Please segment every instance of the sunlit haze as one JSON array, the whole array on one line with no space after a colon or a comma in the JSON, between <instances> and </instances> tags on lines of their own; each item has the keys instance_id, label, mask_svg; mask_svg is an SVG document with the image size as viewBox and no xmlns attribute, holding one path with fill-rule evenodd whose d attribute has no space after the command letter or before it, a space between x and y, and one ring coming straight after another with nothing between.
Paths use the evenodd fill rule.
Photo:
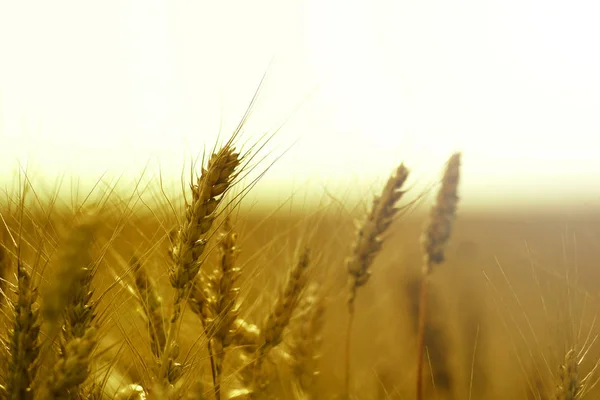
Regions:
<instances>
[{"instance_id":1,"label":"sunlit haze","mask_svg":"<svg viewBox=\"0 0 600 400\"><path fill-rule=\"evenodd\" d=\"M368 197L403 159L413 173L411 184L424 187L434 181L448 156L457 149L463 152L463 181L461 192L465 207L500 207L510 204L541 204L575 208L600 206L600 53L598 49L600 6L591 1L515 1L318 0L192 1L0 1L0 176L3 187L11 185L21 164L49 183L65 172L92 183L102 175L136 177L146 166L176 183L183 167L215 142L220 130L223 139L236 127L265 71L266 76L259 99L240 141L249 145L265 134L282 127L263 152L269 157L258 168L265 168L275 157L282 156L265 176L255 194L279 201L298 192L318 200L333 190L342 197Z\"/></svg>"}]
</instances>

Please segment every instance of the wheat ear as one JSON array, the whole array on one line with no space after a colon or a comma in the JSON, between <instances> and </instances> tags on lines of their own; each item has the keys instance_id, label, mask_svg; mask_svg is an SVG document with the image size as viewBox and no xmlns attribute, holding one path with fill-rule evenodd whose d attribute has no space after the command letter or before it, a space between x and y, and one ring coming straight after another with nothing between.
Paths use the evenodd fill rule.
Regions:
<instances>
[{"instance_id":1,"label":"wheat ear","mask_svg":"<svg viewBox=\"0 0 600 400\"><path fill-rule=\"evenodd\" d=\"M173 307L173 311L167 336L166 350L161 359L160 379L164 381L167 377L169 366L174 361L168 357L176 353L173 348L176 343L176 330L182 307L182 300L188 297L194 281L203 263L202 255L208 241L207 234L212 226L213 221L216 215L216 210L236 175L234 173L241 161L239 154L235 152L230 142L216 153L213 153L206 167L202 172L195 185L191 185L192 201L186 207L186 216L175 237L169 252L173 262L169 271L170 282L176 291Z\"/></svg>"},{"instance_id":2,"label":"wheat ear","mask_svg":"<svg viewBox=\"0 0 600 400\"><path fill-rule=\"evenodd\" d=\"M576 400L581 398L582 386L579 377L579 361L575 350L571 349L566 354L564 363L560 366L559 377L559 382L556 389L556 400Z\"/></svg>"},{"instance_id":3,"label":"wheat ear","mask_svg":"<svg viewBox=\"0 0 600 400\"><path fill-rule=\"evenodd\" d=\"M81 284L86 282L92 267L92 260L90 252L98 222L90 216L76 222L74 227L70 232L62 249L57 270L51 285L45 292L43 298L42 317L50 325L48 335L51 342L58 331L65 315L65 310L73 299L86 297L85 289L82 290ZM80 333L85 330L73 325L73 329ZM86 319L92 315L83 309L85 315L81 315ZM77 312L72 317L78 319Z\"/></svg>"},{"instance_id":4,"label":"wheat ear","mask_svg":"<svg viewBox=\"0 0 600 400\"><path fill-rule=\"evenodd\" d=\"M455 153L448 160L436 201L431 210L430 219L421 239L424 254L423 277L421 284L419 300L419 318L417 340L417 365L416 400L423 400L423 372L425 332L427 315L428 283L430 275L433 271L434 266L443 263L445 247L450 236L458 202L458 186L460 174L460 153Z\"/></svg>"},{"instance_id":5,"label":"wheat ear","mask_svg":"<svg viewBox=\"0 0 600 400\"><path fill-rule=\"evenodd\" d=\"M76 270L74 274L77 278L73 285L70 299L67 303L65 310L63 332L63 345L74 338L82 338L91 326L96 316L97 303L92 299L93 293L92 284L92 280L95 274L95 267L90 265L81 265L78 269L74 266Z\"/></svg>"},{"instance_id":6,"label":"wheat ear","mask_svg":"<svg viewBox=\"0 0 600 400\"><path fill-rule=\"evenodd\" d=\"M230 186L235 169L240 163L239 153L234 153L234 149L227 145L218 152L213 154L198 180L196 185L191 185L192 202L187 205L185 220L176 235L175 242L172 246L170 252L173 263L169 273L170 282L177 291L177 298L174 319L177 319L180 311L180 303L200 269L203 261L201 257L207 243L206 235L211 227L215 216L215 212L225 192Z\"/></svg>"},{"instance_id":7,"label":"wheat ear","mask_svg":"<svg viewBox=\"0 0 600 400\"><path fill-rule=\"evenodd\" d=\"M39 321L39 312L35 306L37 295L37 289L33 287L31 277L24 268L20 261L17 261L17 299L13 306L14 314L14 324L10 335L9 348L11 356L8 367L7 388L8 399L15 400L26 400L33 399L34 394L31 387L37 373L37 362L40 350L39 339L40 328Z\"/></svg>"},{"instance_id":8,"label":"wheat ear","mask_svg":"<svg viewBox=\"0 0 600 400\"><path fill-rule=\"evenodd\" d=\"M215 396L217 400L221 399L221 377L226 348L232 343L231 331L239 314L239 307L237 303L238 294L240 289L236 283L241 274L240 270L236 265L236 260L239 250L236 245L237 241L237 236L232 227L228 216L224 222L218 244L220 258L217 268L210 272L202 274L202 279L197 278L190 298L191 308L201 318L208 341L209 353L211 363Z\"/></svg>"},{"instance_id":9,"label":"wheat ear","mask_svg":"<svg viewBox=\"0 0 600 400\"><path fill-rule=\"evenodd\" d=\"M310 254L308 249L304 249L299 258L294 268L292 268L288 276L284 289L279 295L271 312L266 318L262 332L262 340L261 351L263 355L267 354L269 350L276 346L281 342L284 330L288 325L292 315L299 302L301 295L306 283L307 276L306 272L309 266Z\"/></svg>"},{"instance_id":10,"label":"wheat ear","mask_svg":"<svg viewBox=\"0 0 600 400\"><path fill-rule=\"evenodd\" d=\"M97 305L93 298L92 282L96 269L91 257L91 247L97 226L95 216L87 215L73 230L64 248L65 252L61 259L57 278L69 275L69 280L65 282L59 282L53 286L54 293L59 292L66 297L60 301L64 304L62 328L59 343L60 347L59 360L48 385L49 391L56 398L74 398L88 377L91 360L91 352L95 344L95 331L94 323ZM47 311L56 312L58 301L54 300L49 304L55 308L46 308L46 315L50 317L51 324L57 327L58 317ZM62 364L63 370L57 367Z\"/></svg>"},{"instance_id":11,"label":"wheat ear","mask_svg":"<svg viewBox=\"0 0 600 400\"><path fill-rule=\"evenodd\" d=\"M272 310L265 320L261 333L260 345L256 364L254 367L254 379L261 389L265 387L267 383L266 377L262 373L262 362L272 348L278 345L282 340L284 330L288 325L294 311L298 305L307 280L307 270L310 264L310 253L308 249L304 249L300 255L296 264L290 271L286 281L284 289L279 294Z\"/></svg>"},{"instance_id":12,"label":"wheat ear","mask_svg":"<svg viewBox=\"0 0 600 400\"><path fill-rule=\"evenodd\" d=\"M294 311L298 305L307 280L307 270L310 264L310 251L305 248L301 253L294 267L289 271L284 288L280 292L271 311L267 316L261 329L238 318L234 323L232 339L234 343L242 342L247 346L238 354L243 366L239 372L238 377L243 387L229 394L229 399L253 399L268 385L268 379L262 371L263 361L270 351L282 341L284 330L288 325ZM259 344L254 346L255 341Z\"/></svg>"},{"instance_id":13,"label":"wheat ear","mask_svg":"<svg viewBox=\"0 0 600 400\"><path fill-rule=\"evenodd\" d=\"M81 338L76 337L69 341L66 346L62 355L57 362L54 368L47 387L52 399L59 400L68 400L74 398L78 387L85 382L89 374L89 367L92 353L96 344L96 329L93 327L89 327Z\"/></svg>"},{"instance_id":14,"label":"wheat ear","mask_svg":"<svg viewBox=\"0 0 600 400\"><path fill-rule=\"evenodd\" d=\"M310 398L317 398L315 391L315 379L319 374L319 363L322 340L322 332L324 323L325 301L320 292L318 284L314 283L307 287L307 291L299 306L298 325L296 333L290 346L290 353L292 370L299 384L301 390L305 397Z\"/></svg>"},{"instance_id":15,"label":"wheat ear","mask_svg":"<svg viewBox=\"0 0 600 400\"><path fill-rule=\"evenodd\" d=\"M392 223L394 217L397 213L396 203L400 200L405 193L402 188L408 176L409 171L402 163L387 182L380 196L374 198L371 210L366 219L359 228L353 247L351 255L345 263L350 276L350 289L348 301L349 316L346 335L345 380L345 396L349 397L350 385L350 363L351 333L354 316L355 302L357 290L368 282L371 273L370 269L374 259L382 247L384 234Z\"/></svg>"}]
</instances>

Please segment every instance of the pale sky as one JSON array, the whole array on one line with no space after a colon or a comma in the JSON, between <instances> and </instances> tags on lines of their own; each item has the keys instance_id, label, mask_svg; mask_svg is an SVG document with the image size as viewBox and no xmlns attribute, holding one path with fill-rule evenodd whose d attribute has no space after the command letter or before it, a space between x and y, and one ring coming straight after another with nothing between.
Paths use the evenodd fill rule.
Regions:
<instances>
[{"instance_id":1,"label":"pale sky","mask_svg":"<svg viewBox=\"0 0 600 400\"><path fill-rule=\"evenodd\" d=\"M463 151L463 204L502 206L512 201L574 207L600 206L600 6L595 1L471 0L450 1L406 0L101 1L0 1L0 178L3 186L10 186L19 161L48 182L66 171L91 183L107 170L108 174L135 177L149 163L151 171L160 168L166 178L177 181L184 163L213 145L221 124L224 137L234 129L264 72L268 71L264 89L242 139L248 142L286 122L267 150L277 155L295 143L265 176L256 193L280 199L302 190L321 199L324 189L366 198L403 159L413 172L413 185L430 184L452 151Z\"/></svg>"}]
</instances>

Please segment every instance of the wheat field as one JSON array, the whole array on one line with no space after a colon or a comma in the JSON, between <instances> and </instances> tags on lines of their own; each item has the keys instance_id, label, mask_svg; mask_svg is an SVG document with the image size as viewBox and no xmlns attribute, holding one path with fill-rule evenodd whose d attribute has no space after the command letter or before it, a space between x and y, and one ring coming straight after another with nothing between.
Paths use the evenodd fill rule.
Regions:
<instances>
[{"instance_id":1,"label":"wheat field","mask_svg":"<svg viewBox=\"0 0 600 400\"><path fill-rule=\"evenodd\" d=\"M566 218L559 215L507 212L491 213L460 210L460 152L440 161L440 183L423 193L412 193L406 182L412 170L400 162L375 197L356 205L336 201L299 211L284 205L261 213L243 208L245 193L254 186L244 178L254 151L236 152L237 130L229 140L210 150L175 199L161 193L159 186L133 189L129 195L99 185L92 196L67 202L52 193L39 192L22 174L16 191L6 191L3 199L0 258L2 312L0 381L2 398L17 399L588 399L598 398L597 289L600 233L595 215Z\"/></svg>"}]
</instances>

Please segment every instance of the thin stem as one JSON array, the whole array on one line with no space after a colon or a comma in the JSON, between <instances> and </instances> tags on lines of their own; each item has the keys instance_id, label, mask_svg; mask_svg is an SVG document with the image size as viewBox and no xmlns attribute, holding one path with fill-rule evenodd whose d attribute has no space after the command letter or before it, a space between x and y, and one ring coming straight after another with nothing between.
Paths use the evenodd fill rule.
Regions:
<instances>
[{"instance_id":1,"label":"thin stem","mask_svg":"<svg viewBox=\"0 0 600 400\"><path fill-rule=\"evenodd\" d=\"M351 350L351 336L354 319L355 311L355 306L354 302L356 295L356 288L353 288L351 293L352 293L348 303L349 311L349 317L347 327L346 338L345 361L345 385L344 398L349 400L350 396L350 374L351 366L350 368Z\"/></svg>"},{"instance_id":2,"label":"thin stem","mask_svg":"<svg viewBox=\"0 0 600 400\"><path fill-rule=\"evenodd\" d=\"M218 383L217 381L217 376L215 366L214 357L215 359L214 353L212 347L212 339L208 339L208 349L210 360L211 366L211 370L215 395L215 400L220 400L221 396L220 395L220 378Z\"/></svg>"},{"instance_id":3,"label":"thin stem","mask_svg":"<svg viewBox=\"0 0 600 400\"><path fill-rule=\"evenodd\" d=\"M212 340L209 336L206 327L205 319L201 318L201 322L203 330L208 340L207 345L210 361L211 367L211 371L215 396L215 400L220 400L220 377L217 383L217 377L214 352L212 346Z\"/></svg>"},{"instance_id":4,"label":"thin stem","mask_svg":"<svg viewBox=\"0 0 600 400\"><path fill-rule=\"evenodd\" d=\"M428 276L426 273L421 282L419 306L417 344L417 369L416 392L416 400L423 400L423 367L424 361L425 339L426 319L427 315L428 283Z\"/></svg>"}]
</instances>

